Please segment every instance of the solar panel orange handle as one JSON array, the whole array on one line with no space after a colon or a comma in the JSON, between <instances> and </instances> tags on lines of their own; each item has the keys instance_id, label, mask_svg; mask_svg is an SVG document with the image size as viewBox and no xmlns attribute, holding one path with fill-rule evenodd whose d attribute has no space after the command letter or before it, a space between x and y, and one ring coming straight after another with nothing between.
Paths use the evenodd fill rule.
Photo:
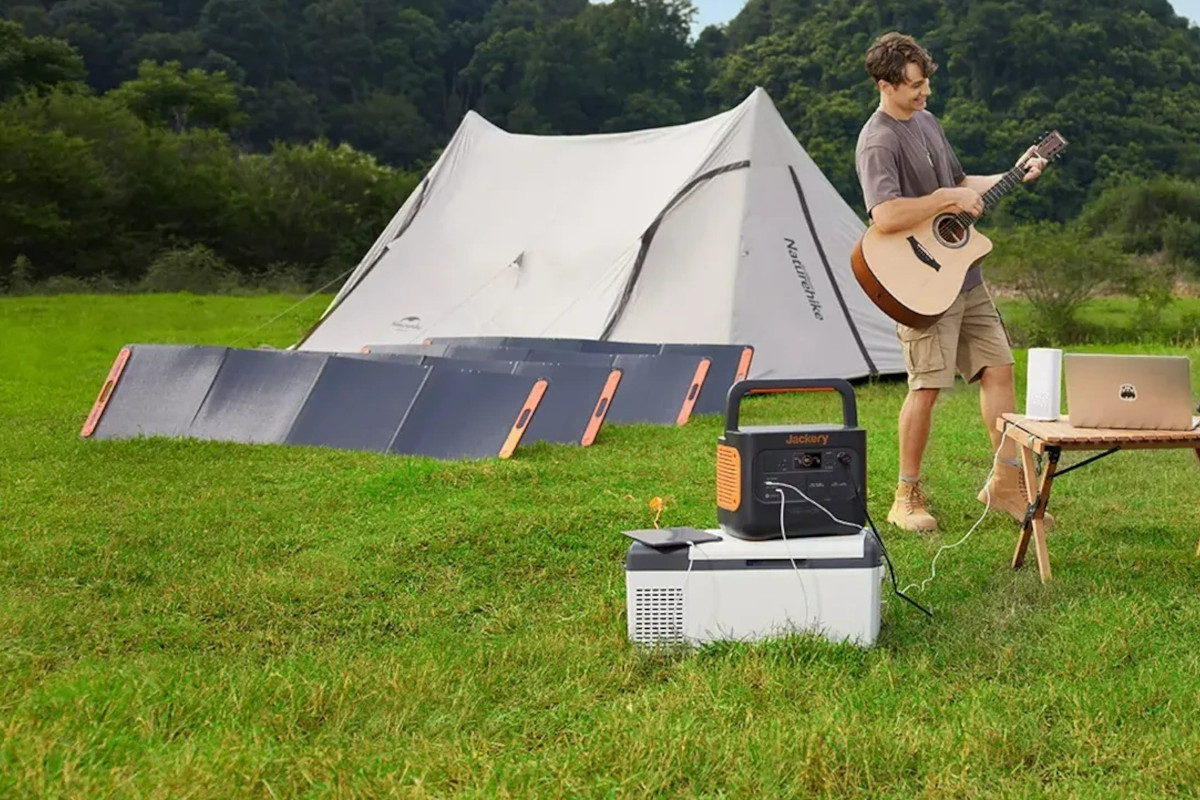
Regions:
<instances>
[{"instance_id":1,"label":"solar panel orange handle","mask_svg":"<svg viewBox=\"0 0 1200 800\"><path fill-rule=\"evenodd\" d=\"M744 347L742 353L734 380L735 382L745 380L748 375L754 351L752 347Z\"/></svg>"},{"instance_id":2,"label":"solar panel orange handle","mask_svg":"<svg viewBox=\"0 0 1200 800\"><path fill-rule=\"evenodd\" d=\"M93 406L85 422L80 435L85 438L90 437L97 426L109 401L124 368L131 354L130 348L126 347L121 350L116 358Z\"/></svg>"},{"instance_id":3,"label":"solar panel orange handle","mask_svg":"<svg viewBox=\"0 0 1200 800\"><path fill-rule=\"evenodd\" d=\"M709 359L702 358L692 379L682 407L677 418L677 425L683 426L689 419L705 380L711 363Z\"/></svg>"},{"instance_id":4,"label":"solar panel orange handle","mask_svg":"<svg viewBox=\"0 0 1200 800\"><path fill-rule=\"evenodd\" d=\"M610 373L600 395L581 441L582 446L591 446L602 425L620 381L622 374L621 369L613 369Z\"/></svg>"},{"instance_id":5,"label":"solar panel orange handle","mask_svg":"<svg viewBox=\"0 0 1200 800\"><path fill-rule=\"evenodd\" d=\"M503 459L510 458L519 444L546 390L549 382L545 379L539 379L534 384L499 453L499 457Z\"/></svg>"}]
</instances>

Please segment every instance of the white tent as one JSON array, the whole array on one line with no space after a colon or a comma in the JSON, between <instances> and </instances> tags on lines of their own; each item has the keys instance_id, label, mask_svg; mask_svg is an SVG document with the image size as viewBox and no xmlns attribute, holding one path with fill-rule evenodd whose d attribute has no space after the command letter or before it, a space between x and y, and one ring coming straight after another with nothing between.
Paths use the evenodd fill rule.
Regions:
<instances>
[{"instance_id":1,"label":"white tent","mask_svg":"<svg viewBox=\"0 0 1200 800\"><path fill-rule=\"evenodd\" d=\"M804 151L764 90L756 88L744 102L724 113L689 124L625 133L567 136L518 135L503 131L473 112L468 113L440 158L363 258L299 350L355 352L368 344L405 344L441 336L534 336L670 343L734 343L754 346L751 378L854 377L904 372L895 326L863 293L850 268L850 253L865 226Z\"/></svg>"}]
</instances>

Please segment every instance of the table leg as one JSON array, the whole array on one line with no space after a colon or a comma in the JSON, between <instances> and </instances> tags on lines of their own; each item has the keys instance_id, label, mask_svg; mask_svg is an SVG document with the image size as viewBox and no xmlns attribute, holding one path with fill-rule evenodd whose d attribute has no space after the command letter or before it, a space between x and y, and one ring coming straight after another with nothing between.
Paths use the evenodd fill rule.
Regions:
<instances>
[{"instance_id":1,"label":"table leg","mask_svg":"<svg viewBox=\"0 0 1200 800\"><path fill-rule=\"evenodd\" d=\"M1033 511L1027 513L1013 558L1013 569L1018 568L1022 565L1031 535L1034 539L1041 580L1043 584L1051 578L1051 571L1044 522L1044 517L1059 457L1058 449L1049 449L1047 464L1039 482L1037 478L1034 460L1034 453L1026 446L1018 441L1024 473L1028 501Z\"/></svg>"},{"instance_id":2,"label":"table leg","mask_svg":"<svg viewBox=\"0 0 1200 800\"><path fill-rule=\"evenodd\" d=\"M1029 513L1027 512L1018 541L1012 564L1014 569L1018 568L1023 564L1032 530ZM1025 484L1028 504L1032 505L1034 498L1032 492L1035 482L1029 478L1029 465L1033 456L1023 442L1017 440L1017 446L1022 462L1022 468L1025 472L1026 477Z\"/></svg>"}]
</instances>

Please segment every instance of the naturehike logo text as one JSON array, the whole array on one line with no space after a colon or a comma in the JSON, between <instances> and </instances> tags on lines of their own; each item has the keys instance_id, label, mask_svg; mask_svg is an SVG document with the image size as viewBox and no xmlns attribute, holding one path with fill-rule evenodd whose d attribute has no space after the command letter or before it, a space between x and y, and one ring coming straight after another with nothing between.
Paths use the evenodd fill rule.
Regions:
<instances>
[{"instance_id":1,"label":"naturehike logo text","mask_svg":"<svg viewBox=\"0 0 1200 800\"><path fill-rule=\"evenodd\" d=\"M827 444L829 439L828 434L815 434L811 435L795 434L790 434L786 440L786 444L791 445L819 445L823 446Z\"/></svg>"},{"instance_id":2,"label":"naturehike logo text","mask_svg":"<svg viewBox=\"0 0 1200 800\"><path fill-rule=\"evenodd\" d=\"M794 240L785 237L788 253L795 271L800 280L815 318L823 322L823 315L820 302L816 298L816 293L810 279L806 268L800 259Z\"/></svg>"}]
</instances>

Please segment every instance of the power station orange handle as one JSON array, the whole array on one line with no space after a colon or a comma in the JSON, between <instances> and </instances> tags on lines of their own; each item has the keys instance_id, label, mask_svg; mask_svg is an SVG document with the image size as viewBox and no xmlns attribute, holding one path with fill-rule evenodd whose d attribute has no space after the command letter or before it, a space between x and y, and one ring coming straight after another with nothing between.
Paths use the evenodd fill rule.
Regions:
<instances>
[{"instance_id":1,"label":"power station orange handle","mask_svg":"<svg viewBox=\"0 0 1200 800\"><path fill-rule=\"evenodd\" d=\"M726 430L736 430L739 422L741 399L750 394L825 391L836 391L841 395L843 410L843 424L847 427L857 427L857 410L855 394L851 385L843 379L766 379L738 381L731 386L727 396L726 419Z\"/></svg>"}]
</instances>

